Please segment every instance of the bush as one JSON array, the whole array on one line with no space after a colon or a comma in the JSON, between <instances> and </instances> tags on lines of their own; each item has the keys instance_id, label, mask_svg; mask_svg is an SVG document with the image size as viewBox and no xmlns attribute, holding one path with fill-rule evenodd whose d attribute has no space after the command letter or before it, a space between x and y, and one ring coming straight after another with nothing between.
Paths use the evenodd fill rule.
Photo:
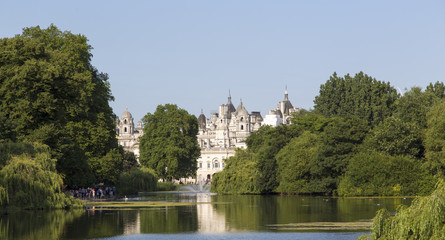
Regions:
<instances>
[{"instance_id":1,"label":"bush","mask_svg":"<svg viewBox=\"0 0 445 240\"><path fill-rule=\"evenodd\" d=\"M119 178L118 193L124 195L133 195L139 192L143 192L152 191L156 190L157 183L157 179L155 172L151 169L144 167L134 169L129 172L122 173Z\"/></svg>"},{"instance_id":2,"label":"bush","mask_svg":"<svg viewBox=\"0 0 445 240\"><path fill-rule=\"evenodd\" d=\"M170 182L157 182L157 189L155 190L160 191L172 191L176 190L176 185L174 183Z\"/></svg>"},{"instance_id":3,"label":"bush","mask_svg":"<svg viewBox=\"0 0 445 240\"><path fill-rule=\"evenodd\" d=\"M235 156L226 159L226 166L223 171L214 174L212 181L212 186L211 190L218 193L227 194L260 194L262 189L264 189L264 186L260 186L259 182L260 178L260 171L257 166L257 164L253 159L256 154L241 149L237 149Z\"/></svg>"},{"instance_id":4,"label":"bush","mask_svg":"<svg viewBox=\"0 0 445 240\"><path fill-rule=\"evenodd\" d=\"M341 180L337 191L340 196L385 196L418 195L427 195L433 190L434 184L437 180L426 170L422 169L420 161L411 157L405 156L392 156L388 154L379 152L372 152L364 151L355 155L351 158L345 175Z\"/></svg>"}]
</instances>

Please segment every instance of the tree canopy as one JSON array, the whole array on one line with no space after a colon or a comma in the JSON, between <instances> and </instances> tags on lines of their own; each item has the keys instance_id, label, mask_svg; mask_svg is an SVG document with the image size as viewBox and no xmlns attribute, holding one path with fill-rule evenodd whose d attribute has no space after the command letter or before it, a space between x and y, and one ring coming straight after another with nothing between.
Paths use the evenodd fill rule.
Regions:
<instances>
[{"instance_id":1,"label":"tree canopy","mask_svg":"<svg viewBox=\"0 0 445 240\"><path fill-rule=\"evenodd\" d=\"M49 146L52 151L52 155L57 161L57 168L65 177L65 184L91 184L95 177L101 180L97 171L101 171L102 164L97 165L92 169L90 159L103 157L112 149L117 148L117 141L115 137L114 115L108 101L114 100L111 93L107 75L98 71L91 63L91 48L86 37L82 35L59 30L56 26L52 25L45 29L38 27L24 28L23 33L14 37L0 39L0 138L16 141L40 142ZM78 176L83 176L81 180Z\"/></svg>"},{"instance_id":2,"label":"tree canopy","mask_svg":"<svg viewBox=\"0 0 445 240\"><path fill-rule=\"evenodd\" d=\"M140 137L140 163L144 166L154 169L159 177L166 179L178 178L192 176L196 175L197 165L196 161L200 154L200 149L197 141L198 127L198 119L193 115L189 114L186 110L178 108L178 106L173 104L167 104L165 105L159 105L153 114L149 113L143 118L144 126L144 135Z\"/></svg>"},{"instance_id":3,"label":"tree canopy","mask_svg":"<svg viewBox=\"0 0 445 240\"><path fill-rule=\"evenodd\" d=\"M385 117L391 116L394 109L394 102L398 99L399 95L394 87L391 86L390 83L380 81L359 71L353 78L348 74L343 77L338 77L335 72L326 83L320 86L319 95L315 97L314 104L315 102L314 110L328 117L338 116L343 117L357 117L366 121L372 126L376 125L384 120Z\"/></svg>"}]
</instances>

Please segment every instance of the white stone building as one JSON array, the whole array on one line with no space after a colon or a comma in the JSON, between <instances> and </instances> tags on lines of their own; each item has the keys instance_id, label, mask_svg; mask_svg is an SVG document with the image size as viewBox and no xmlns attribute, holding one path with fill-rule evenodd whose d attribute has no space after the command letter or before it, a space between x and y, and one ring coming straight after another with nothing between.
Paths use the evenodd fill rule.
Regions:
<instances>
[{"instance_id":1,"label":"white stone building","mask_svg":"<svg viewBox=\"0 0 445 240\"><path fill-rule=\"evenodd\" d=\"M134 126L134 120L130 112L128 112L128 107L122 115L120 119L116 119L116 131L118 142L118 144L122 146L125 151L133 152L138 160L139 157L139 138L143 133L143 129L142 122L138 120L137 127Z\"/></svg>"},{"instance_id":2,"label":"white stone building","mask_svg":"<svg viewBox=\"0 0 445 240\"><path fill-rule=\"evenodd\" d=\"M225 164L224 160L235 154L235 148L246 148L245 141L250 134L259 129L263 120L261 116L260 112L255 112L249 113L241 101L236 110L232 103L230 94L229 92L228 102L219 107L219 113L213 113L211 118L206 118L202 112L198 118L199 124L198 143L201 149L201 155L198 160L197 180L211 180L213 174L220 171L224 168Z\"/></svg>"},{"instance_id":3,"label":"white stone building","mask_svg":"<svg viewBox=\"0 0 445 240\"><path fill-rule=\"evenodd\" d=\"M277 126L281 124L290 124L291 115L299 110L292 105L288 98L287 88L285 91L284 100L279 102L277 108L270 111L268 115L263 119L260 112L253 112L249 113L241 101L236 110L232 103L230 93L229 94L227 104L222 104L219 108L219 113L213 113L211 117L207 118L202 112L198 118L199 126L199 131L197 136L199 145L201 149L201 155L197 160L197 169L196 180L211 180L213 174L222 170L225 166L224 160L235 155L235 148L246 148L246 140L249 135L256 131L263 125ZM143 133L143 128L141 120L134 128L134 120L127 108L120 118L116 120L116 130L119 145L123 146L124 150L133 152L139 158L139 138ZM183 179L189 183L192 179Z\"/></svg>"},{"instance_id":4,"label":"white stone building","mask_svg":"<svg viewBox=\"0 0 445 240\"><path fill-rule=\"evenodd\" d=\"M266 115L264 120L263 125L277 126L283 123L286 124L290 124L291 120L292 114L298 112L299 108L293 106L288 97L288 92L286 87L285 92L284 100L279 102L277 108L270 110L268 115Z\"/></svg>"}]
</instances>

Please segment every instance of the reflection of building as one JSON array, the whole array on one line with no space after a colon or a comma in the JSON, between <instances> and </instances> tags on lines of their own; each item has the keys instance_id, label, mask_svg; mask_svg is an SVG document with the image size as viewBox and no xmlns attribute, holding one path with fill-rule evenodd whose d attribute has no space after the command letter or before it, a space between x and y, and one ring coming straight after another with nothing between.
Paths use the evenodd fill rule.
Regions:
<instances>
[{"instance_id":1,"label":"reflection of building","mask_svg":"<svg viewBox=\"0 0 445 240\"><path fill-rule=\"evenodd\" d=\"M122 115L120 119L116 119L116 131L119 145L123 146L124 150L132 152L136 155L137 159L139 155L139 138L143 133L142 121L138 121L136 129L134 126L134 120L130 112L128 112L128 107Z\"/></svg>"},{"instance_id":2,"label":"reflection of building","mask_svg":"<svg viewBox=\"0 0 445 240\"><path fill-rule=\"evenodd\" d=\"M226 226L226 220L225 216L218 213L215 209L213 204L211 204L211 195L204 193L197 193L197 203L210 203L208 204L196 204L197 211L198 227L198 233L222 233L227 231Z\"/></svg>"},{"instance_id":3,"label":"reflection of building","mask_svg":"<svg viewBox=\"0 0 445 240\"><path fill-rule=\"evenodd\" d=\"M122 226L124 227L123 231L123 235L132 235L141 234L141 224L140 211L138 211L136 212L136 216L133 216L133 211L127 211L127 213L121 214L126 217L127 217L126 221L123 221L124 225Z\"/></svg>"}]
</instances>

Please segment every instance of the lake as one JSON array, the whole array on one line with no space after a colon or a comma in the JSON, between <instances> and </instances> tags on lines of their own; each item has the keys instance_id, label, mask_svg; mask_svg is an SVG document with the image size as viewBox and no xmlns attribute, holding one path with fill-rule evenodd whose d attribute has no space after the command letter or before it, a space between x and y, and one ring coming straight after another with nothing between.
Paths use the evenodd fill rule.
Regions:
<instances>
[{"instance_id":1,"label":"lake","mask_svg":"<svg viewBox=\"0 0 445 240\"><path fill-rule=\"evenodd\" d=\"M275 195L263 196L244 195L240 196L177 192L175 193L148 193L135 198L127 199L130 201L198 202L195 205L136 209L116 210L102 209L61 211L63 210L43 211L10 211L0 217L0 239L159 239L273 239L354 239L362 234L367 229L338 229L335 223L366 224L371 220L379 209L386 208L393 213L400 204L410 205L412 198L343 198L292 196L281 196ZM327 223L320 226L321 221ZM315 230L311 224L316 224ZM334 222L334 226L329 225Z\"/></svg>"}]
</instances>

